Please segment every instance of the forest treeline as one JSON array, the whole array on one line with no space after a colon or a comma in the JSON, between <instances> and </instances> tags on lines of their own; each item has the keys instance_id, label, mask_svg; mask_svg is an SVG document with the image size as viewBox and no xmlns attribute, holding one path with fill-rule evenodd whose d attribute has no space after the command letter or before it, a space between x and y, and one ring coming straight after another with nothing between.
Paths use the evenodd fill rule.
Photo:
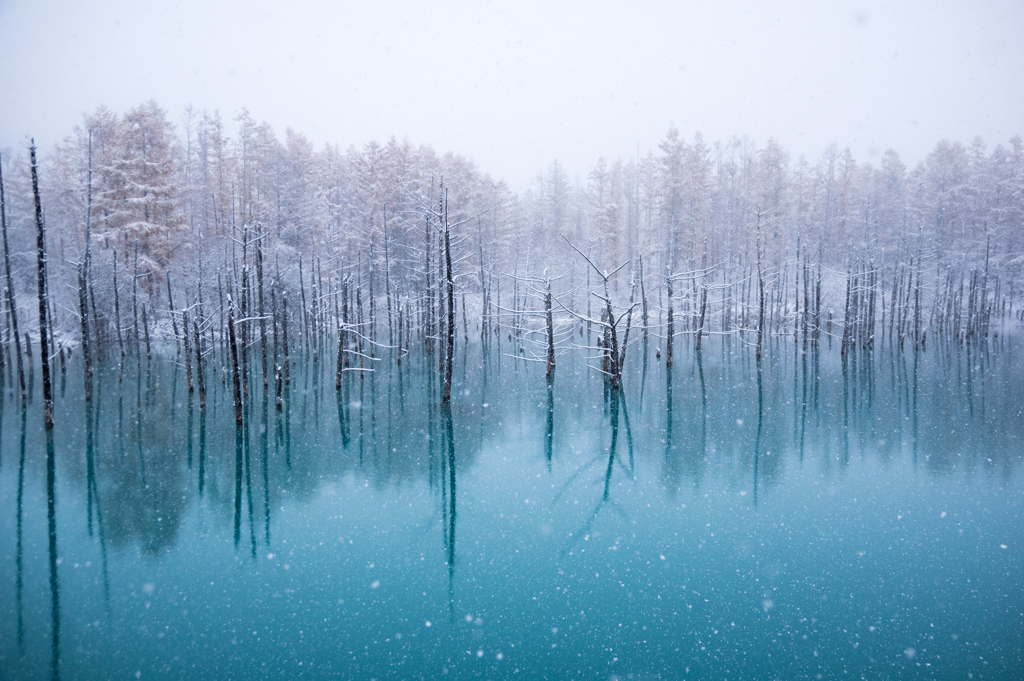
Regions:
<instances>
[{"instance_id":1,"label":"forest treeline","mask_svg":"<svg viewBox=\"0 0 1024 681\"><path fill-rule=\"evenodd\" d=\"M341 337L353 360L383 347L445 346L446 336L515 335L523 357L554 363L553 349L593 345L580 335L598 326L599 344L615 365L629 323L633 340L654 338L671 355L671 340L680 335L725 333L792 334L814 344L825 334L846 346L871 346L879 337L916 346L937 335L963 342L1000 331L999 320L1016 318L1024 250L1024 143L1019 136L997 147L942 141L912 170L891 150L874 163L856 162L848 149L830 146L817 159L793 158L773 139L761 148L742 138L713 144L669 130L657 148L631 159L599 160L586 177L570 178L556 160L520 195L464 157L393 139L346 150L328 145L317 151L303 135L288 129L283 138L245 112L233 120L189 107L176 123L152 100L121 115L101 107L39 161L39 185L46 231L54 351L91 333L102 346L139 347L158 339L205 344L239 326L243 351L258 341L300 344L316 353L326 350L326 339ZM36 230L28 146L10 149L3 155L4 210L8 228L3 331L9 349L15 328L12 304L35 338Z\"/></svg>"}]
</instances>

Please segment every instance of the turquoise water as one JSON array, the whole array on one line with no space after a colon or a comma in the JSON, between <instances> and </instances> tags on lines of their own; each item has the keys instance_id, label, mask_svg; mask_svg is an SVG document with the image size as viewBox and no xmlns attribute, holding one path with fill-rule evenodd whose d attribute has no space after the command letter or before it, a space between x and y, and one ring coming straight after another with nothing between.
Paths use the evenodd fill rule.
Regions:
<instances>
[{"instance_id":1,"label":"turquoise water","mask_svg":"<svg viewBox=\"0 0 1024 681\"><path fill-rule=\"evenodd\" d=\"M748 344L729 339L707 343L699 363L684 343L668 381L665 366L637 345L628 359L622 394L608 393L582 353L562 356L550 389L541 365L509 358L510 346L457 348L452 409L441 408L435 356L377 361L374 373L347 373L339 399L331 364L297 364L280 413L254 376L243 430L236 433L229 377L219 370L207 376L210 395L205 415L189 395L173 350L149 363L129 358L120 384L116 364L100 366L92 411L85 410L77 361L57 381L52 496L49 491L40 395L25 409L5 385L0 440L0 667L7 678L45 678L56 672L63 678L607 678L1023 678L1024 667L1024 483L1022 477L1024 382L1020 351L1005 341L981 353L930 348L918 357L880 350L841 362L836 349L802 353L790 343L771 347L759 367ZM54 498L52 563L48 498Z\"/></svg>"}]
</instances>

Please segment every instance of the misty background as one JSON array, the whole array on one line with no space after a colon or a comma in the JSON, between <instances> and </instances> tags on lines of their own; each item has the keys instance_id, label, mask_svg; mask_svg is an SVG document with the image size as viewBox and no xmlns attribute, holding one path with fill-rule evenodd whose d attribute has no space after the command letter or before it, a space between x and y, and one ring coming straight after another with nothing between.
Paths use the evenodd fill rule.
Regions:
<instances>
[{"instance_id":1,"label":"misty background","mask_svg":"<svg viewBox=\"0 0 1024 681\"><path fill-rule=\"evenodd\" d=\"M188 103L232 120L244 109L282 134L290 127L319 147L328 143L345 147L396 138L464 155L517 192L529 188L536 174L558 158L571 181L585 177L599 157L635 157L651 151L671 126L687 137L698 131L710 142L745 136L761 147L773 136L795 161L801 154L813 162L831 143L850 148L856 161L874 163L892 147L911 168L943 138L967 144L978 134L991 146L1019 133L1023 107L1024 6L1017 2L808 2L622 3L599 2L296 3L185 0L172 4L3 0L0 4L0 100L0 148L23 147L32 135L43 152L52 148L100 104L120 112L152 98L177 122Z\"/></svg>"}]
</instances>

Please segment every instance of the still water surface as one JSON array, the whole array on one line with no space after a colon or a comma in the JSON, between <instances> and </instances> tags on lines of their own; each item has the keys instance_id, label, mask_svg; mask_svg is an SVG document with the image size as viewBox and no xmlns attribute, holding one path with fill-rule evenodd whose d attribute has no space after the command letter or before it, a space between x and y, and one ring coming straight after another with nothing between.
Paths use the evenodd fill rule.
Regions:
<instances>
[{"instance_id":1,"label":"still water surface","mask_svg":"<svg viewBox=\"0 0 1024 681\"><path fill-rule=\"evenodd\" d=\"M758 366L748 345L728 339L706 345L701 362L681 351L671 372L639 346L629 358L622 394L609 393L583 356L565 355L550 386L541 366L507 357L508 348L459 347L451 410L441 408L435 357L378 362L374 373L348 373L339 399L331 365L297 364L281 412L253 379L244 430L235 429L229 376L210 376L209 408L202 413L171 350L162 360L127 362L122 384L113 364L99 368L92 410L81 399L81 367L73 360L58 382L51 495L39 395L24 409L7 384L0 422L0 667L5 678L250 678L1024 678L1024 415L1022 353L1007 340L982 353L933 349L917 356L882 350L841 362L836 349L805 353L778 344Z\"/></svg>"}]
</instances>

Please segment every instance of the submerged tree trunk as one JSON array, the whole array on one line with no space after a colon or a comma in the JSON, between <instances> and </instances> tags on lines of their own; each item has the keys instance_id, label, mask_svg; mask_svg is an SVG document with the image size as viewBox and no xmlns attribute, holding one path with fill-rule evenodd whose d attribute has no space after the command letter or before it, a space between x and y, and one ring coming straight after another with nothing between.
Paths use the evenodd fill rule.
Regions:
<instances>
[{"instance_id":1,"label":"submerged tree trunk","mask_svg":"<svg viewBox=\"0 0 1024 681\"><path fill-rule=\"evenodd\" d=\"M191 344L189 336L189 320L187 308L182 311L183 327L185 331L184 336L184 346L185 358L186 374L188 391L190 394L194 392L194 387L191 352Z\"/></svg>"},{"instance_id":2,"label":"submerged tree trunk","mask_svg":"<svg viewBox=\"0 0 1024 681\"><path fill-rule=\"evenodd\" d=\"M120 356L122 361L126 354L121 326L120 301L117 278L117 253L115 248L112 253L112 268L113 284L114 306L115 316L114 323ZM120 371L121 362L119 362L119 377Z\"/></svg>"},{"instance_id":3,"label":"submerged tree trunk","mask_svg":"<svg viewBox=\"0 0 1024 681\"><path fill-rule=\"evenodd\" d=\"M642 255L639 255L639 279L641 298L642 323L644 328L643 337L646 353L646 344L648 341L648 333L649 323L647 299L645 291L643 270Z\"/></svg>"},{"instance_id":4,"label":"submerged tree trunk","mask_svg":"<svg viewBox=\"0 0 1024 681\"><path fill-rule=\"evenodd\" d=\"M193 324L196 367L196 373L199 391L199 401L201 410L205 410L206 404L206 395L201 348L201 340L198 320L194 320Z\"/></svg>"},{"instance_id":5,"label":"submerged tree trunk","mask_svg":"<svg viewBox=\"0 0 1024 681\"><path fill-rule=\"evenodd\" d=\"M765 321L765 286L762 268L761 243L761 211L757 212L757 236L756 240L757 260L757 274L759 301L758 324L758 330L756 350L756 358L760 360L762 353L763 336Z\"/></svg>"},{"instance_id":6,"label":"submerged tree trunk","mask_svg":"<svg viewBox=\"0 0 1024 681\"><path fill-rule=\"evenodd\" d=\"M285 384L290 384L290 360L288 330L287 291L282 290L281 302L282 304L282 315L281 319L282 335L282 364Z\"/></svg>"},{"instance_id":7,"label":"submerged tree trunk","mask_svg":"<svg viewBox=\"0 0 1024 681\"><path fill-rule=\"evenodd\" d=\"M443 400L446 404L450 402L454 352L455 320L454 291L454 283L452 261L451 257L450 228L448 223L447 206L447 195L445 195L444 228L444 241L446 276L447 300L447 337Z\"/></svg>"},{"instance_id":8,"label":"submerged tree trunk","mask_svg":"<svg viewBox=\"0 0 1024 681\"><path fill-rule=\"evenodd\" d=\"M550 379L553 375L555 370L555 344L553 327L551 283L549 278L546 283L545 304L547 335L548 339L546 376Z\"/></svg>"},{"instance_id":9,"label":"submerged tree trunk","mask_svg":"<svg viewBox=\"0 0 1024 681\"><path fill-rule=\"evenodd\" d=\"M236 338L234 314L234 306L229 296L228 303L229 307L227 321L229 340L228 338L231 363L236 426L241 427L243 423L242 392L237 343Z\"/></svg>"},{"instance_id":10,"label":"submerged tree trunk","mask_svg":"<svg viewBox=\"0 0 1024 681\"><path fill-rule=\"evenodd\" d=\"M183 340L179 335L176 317L174 315L174 308L172 292L170 271L166 275L166 280L168 299L168 310L171 320L173 333L177 341ZM183 322L184 330L184 339L187 345L188 331L188 327L187 323Z\"/></svg>"},{"instance_id":11,"label":"submerged tree trunk","mask_svg":"<svg viewBox=\"0 0 1024 681\"><path fill-rule=\"evenodd\" d=\"M261 366L263 377L263 388L267 388L269 379L268 372L266 319L264 289L263 247L262 245L264 234L260 233L257 237L256 244L256 257L257 297L260 333L261 359Z\"/></svg>"},{"instance_id":12,"label":"submerged tree trunk","mask_svg":"<svg viewBox=\"0 0 1024 681\"><path fill-rule=\"evenodd\" d=\"M696 341L695 346L695 351L699 353L701 349L702 336L704 332L705 317L708 291L707 278L707 239L705 236L703 244L702 269L700 276L700 283L701 297Z\"/></svg>"},{"instance_id":13,"label":"submerged tree trunk","mask_svg":"<svg viewBox=\"0 0 1024 681\"><path fill-rule=\"evenodd\" d=\"M93 371L91 354L86 283L85 262L79 264L79 305L81 320L81 329L84 375L84 384L85 390L84 397L87 404L91 402L92 396L92 381Z\"/></svg>"},{"instance_id":14,"label":"submerged tree trunk","mask_svg":"<svg viewBox=\"0 0 1024 681\"><path fill-rule=\"evenodd\" d=\"M674 314L673 305L673 290L671 272L669 271L666 278L667 312L666 351L666 368L671 368L673 359Z\"/></svg>"},{"instance_id":15,"label":"submerged tree trunk","mask_svg":"<svg viewBox=\"0 0 1024 681\"><path fill-rule=\"evenodd\" d=\"M45 233L38 182L38 176L36 158L36 149L33 141L30 148L31 164L31 173L34 197L37 243L37 274L39 309L39 321L41 362L43 385L44 412L45 424L49 431L53 426L53 406L52 389L49 362L49 346L47 313L48 309L46 271Z\"/></svg>"},{"instance_id":16,"label":"submerged tree trunk","mask_svg":"<svg viewBox=\"0 0 1024 681\"><path fill-rule=\"evenodd\" d=\"M6 208L3 185L2 170L2 157L0 157L0 224L2 228L6 282L6 294L14 343L19 384L23 401L27 398L27 392L24 369L24 359L21 348L16 305L14 293L9 253L6 216Z\"/></svg>"},{"instance_id":17,"label":"submerged tree trunk","mask_svg":"<svg viewBox=\"0 0 1024 681\"><path fill-rule=\"evenodd\" d=\"M390 248L389 239L387 231L387 208L385 204L383 216L384 245L385 265L385 293L388 318L389 346L394 346L394 317L392 301L392 291L390 277ZM399 344L402 342L399 337Z\"/></svg>"}]
</instances>

